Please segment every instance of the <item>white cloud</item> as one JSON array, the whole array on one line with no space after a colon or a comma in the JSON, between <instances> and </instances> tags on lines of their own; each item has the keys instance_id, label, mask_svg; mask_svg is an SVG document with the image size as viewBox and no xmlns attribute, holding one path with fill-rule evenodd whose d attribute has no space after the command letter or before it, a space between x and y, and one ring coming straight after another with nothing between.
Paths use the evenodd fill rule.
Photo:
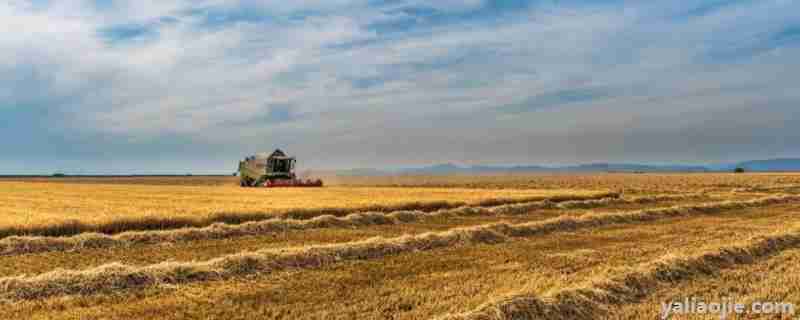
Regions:
<instances>
[{"instance_id":1,"label":"white cloud","mask_svg":"<svg viewBox=\"0 0 800 320\"><path fill-rule=\"evenodd\" d=\"M479 161L484 148L518 162L573 160L580 155L586 158L646 157L648 151L597 150L597 141L611 142L626 133L619 129L633 125L679 140L682 126L695 126L694 119L748 105L770 106L771 101L795 101L798 97L785 94L799 68L793 57L797 46L768 48L728 61L708 57L710 53L747 49L768 42L770 35L798 22L795 3L767 1L745 6L725 7L701 17L674 17L687 9L685 3L634 4L621 11L613 5L541 6L509 13L501 19L463 18L385 34L369 28L375 22L397 21L400 7L426 7L454 16L484 7L484 1L408 1L375 8L366 1L192 1L116 2L110 7L98 7L78 0L53 2L51 6L34 6L26 1L0 3L0 20L4 21L0 35L0 81L16 84L0 89L0 102L7 107L33 101L53 109L60 118L38 124L66 134L109 135L113 141L146 144L175 136L214 146L236 145L244 151L270 145L253 138L268 137L274 141L292 141L300 152L351 150L366 146L382 152L372 157L377 162L391 162L416 148L428 150L428 162L451 156ZM514 114L503 113L503 106L524 104L537 96L597 87L609 92L607 97ZM111 41L101 31L125 24L149 28L153 35L137 41ZM262 20L243 20L209 25L202 14L188 14L198 10L226 16L241 8ZM272 105L286 105L295 116L286 121L261 121ZM389 148L400 138L419 142L407 148ZM549 155L529 150L533 140ZM572 147L546 142L546 138ZM170 16L178 22L162 22Z\"/></svg>"}]
</instances>

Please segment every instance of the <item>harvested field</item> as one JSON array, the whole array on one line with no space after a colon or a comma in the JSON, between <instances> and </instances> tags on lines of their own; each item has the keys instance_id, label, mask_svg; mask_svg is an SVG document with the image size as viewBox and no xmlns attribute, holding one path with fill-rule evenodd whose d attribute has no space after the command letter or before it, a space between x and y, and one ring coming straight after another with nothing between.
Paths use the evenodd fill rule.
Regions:
<instances>
[{"instance_id":1,"label":"harvested field","mask_svg":"<svg viewBox=\"0 0 800 320\"><path fill-rule=\"evenodd\" d=\"M685 281L673 286L661 286L646 298L611 311L607 316L619 319L638 319L645 315L655 317L659 316L662 312L661 308L663 303L683 300L687 297L695 297L699 301L713 302L720 301L725 298L747 305L749 310L754 302L780 302L784 301L795 302L795 313L798 312L796 302L800 300L800 249L792 248L776 252L773 257L749 263L737 268L730 268L722 270L713 276L704 276L698 277L692 281ZM719 319L718 315L700 315L693 318L700 319ZM750 318L758 318L759 314L748 312L744 314ZM674 314L673 319L688 318L687 315ZM792 318L787 314L782 314L783 318ZM764 319L770 316L760 316Z\"/></svg>"},{"instance_id":2,"label":"harvested field","mask_svg":"<svg viewBox=\"0 0 800 320\"><path fill-rule=\"evenodd\" d=\"M372 212L354 213L341 217L325 215L304 220L275 218L238 224L215 223L206 227L188 227L171 230L131 231L113 235L88 232L62 237L34 236L10 236L0 240L0 255L11 255L51 251L70 251L88 248L122 247L139 244L157 244L251 236L282 234L312 229L368 227L374 225L388 225L410 223L427 220L446 219L450 221L460 217L484 216L524 215L534 210L559 210L601 208L607 206L665 202L681 200L703 199L701 195L656 196L648 197L622 198L611 195L607 198L556 202L549 200L508 204L487 207L477 206L465 206L428 212L419 210L405 210L386 212ZM683 204L668 208L611 214L587 214L578 219L562 217L544 221L539 225L543 228L552 225L566 225L570 228L576 228L583 224L615 223L629 217L640 216L632 221L658 218L664 216L699 213L734 208L757 206L798 201L800 197L784 196L782 197L768 197L759 199L690 205Z\"/></svg>"},{"instance_id":3,"label":"harvested field","mask_svg":"<svg viewBox=\"0 0 800 320\"><path fill-rule=\"evenodd\" d=\"M800 304L798 286L779 284L796 282L798 251L800 247L800 195L795 194L800 176L788 174L724 175L720 174L654 175L585 175L474 176L430 177L411 187L403 176L390 183L362 178L338 181L337 186L318 189L242 189L220 182L188 187L172 178L102 182L100 178L72 182L41 179L4 181L0 199L10 204L0 243L0 318L65 319L193 318L206 319L638 319L658 317L662 302L692 296L711 301L734 294L749 303L764 300ZM109 225L142 219L185 219L185 224ZM24 223L14 218L27 211L42 220ZM64 227L67 220L50 219L61 214L81 222L71 229ZM104 215L95 210L120 206L119 214ZM539 181L539 189L520 180ZM239 218L219 218L221 211ZM125 208L126 191L132 196ZM487 186L473 187L483 179ZM143 215L138 209L155 210ZM177 212L179 204L191 204Z\"/></svg>"},{"instance_id":4,"label":"harvested field","mask_svg":"<svg viewBox=\"0 0 800 320\"><path fill-rule=\"evenodd\" d=\"M800 184L800 173L757 173L743 174L721 173L650 173L646 174L626 173L533 173L531 174L477 175L450 175L369 177L329 178L325 180L343 186L361 186L428 187L498 189L507 188L561 189L582 188L618 190L630 193L675 192L688 192L701 190L716 191L728 191L737 188L773 188L781 186Z\"/></svg>"},{"instance_id":5,"label":"harvested field","mask_svg":"<svg viewBox=\"0 0 800 320\"><path fill-rule=\"evenodd\" d=\"M491 190L428 188L352 188L348 187L265 189L244 189L237 186L174 186L62 183L0 181L0 236L19 234L63 235L91 231L110 233L131 230L176 228L187 226L202 226L217 222L236 223L281 216L300 217L311 217L324 214L344 214L361 211L425 210L429 211L466 205L492 205L550 199L575 200L606 197L610 192L581 190Z\"/></svg>"}]
</instances>

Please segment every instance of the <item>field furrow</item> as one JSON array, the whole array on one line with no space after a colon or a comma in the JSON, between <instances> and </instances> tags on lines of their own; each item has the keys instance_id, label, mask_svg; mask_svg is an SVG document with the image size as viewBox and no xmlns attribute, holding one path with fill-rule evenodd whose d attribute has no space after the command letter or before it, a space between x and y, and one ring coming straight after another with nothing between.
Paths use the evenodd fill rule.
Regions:
<instances>
[{"instance_id":1,"label":"field furrow","mask_svg":"<svg viewBox=\"0 0 800 320\"><path fill-rule=\"evenodd\" d=\"M796 284L800 247L800 174L641 174L611 173L483 176L420 176L333 180L323 188L265 189L236 187L232 177L165 178L161 177L47 179L30 178L0 182L0 319L512 319L635 319L658 317L663 302L693 297L713 302L732 295L742 302L767 301L800 303ZM678 320L704 317L672 314Z\"/></svg>"},{"instance_id":2,"label":"field furrow","mask_svg":"<svg viewBox=\"0 0 800 320\"><path fill-rule=\"evenodd\" d=\"M257 272L251 275L197 282L186 282L177 288L167 285L141 287L141 272L131 278L123 277L124 268L109 268L80 273L59 272L44 276L3 280L7 289L3 294L6 298L24 298L9 305L0 316L28 315L32 317L77 318L87 319L144 317L223 318L237 319L237 315L257 315L261 318L348 319L382 319L389 315L396 319L421 319L475 308L492 297L503 296L525 290L541 295L601 276L611 276L669 253L698 254L711 248L721 247L746 237L785 231L785 227L774 224L775 219L794 225L800 224L797 205L780 207L739 209L736 214L691 216L632 224L598 227L581 232L552 234L529 238L515 238L496 244L496 235L481 232L469 233L447 232L458 241L474 241L471 245L445 246L439 250L407 252L380 258L369 254L384 252L373 246L352 247L338 260L325 258L336 246L313 249L313 255L301 256L307 249L283 253L273 252L273 257L293 257L290 264L270 264L271 273ZM221 264L248 273L261 265L257 261L246 259ZM437 245L447 238L437 237L418 238L406 245ZM193 276L190 268L165 278L168 282ZM92 292L105 294L46 298L54 294ZM312 267L298 270L299 262ZM146 290L125 290L136 286ZM359 257L348 262L347 257Z\"/></svg>"},{"instance_id":3,"label":"field furrow","mask_svg":"<svg viewBox=\"0 0 800 320\"><path fill-rule=\"evenodd\" d=\"M599 214L621 212L630 212L647 209L651 204L642 204L637 203L587 209L549 209L535 210L522 214L516 210L500 215L479 215L435 218L431 217L415 222L385 225L373 225L354 228L329 228L300 230L262 235L191 241L167 242L151 245L114 246L106 248L94 248L85 247L72 251L52 251L18 255L0 255L0 276L30 275L42 273L56 269L85 269L99 266L111 262L120 262L131 265L142 266L167 261L190 261L209 260L220 256L271 248L276 249L357 241L377 237L398 237L406 235L417 235L429 232L442 232L453 228L477 226L502 222L516 224L535 222L562 217L577 217L589 214ZM686 205L713 202L716 198L700 197L676 202ZM676 205L675 201L667 201L664 205Z\"/></svg>"},{"instance_id":4,"label":"field furrow","mask_svg":"<svg viewBox=\"0 0 800 320\"><path fill-rule=\"evenodd\" d=\"M502 191L481 193L470 190L453 190L449 192L432 190L427 196L418 189L409 195L432 200L414 200L404 192L391 189L382 196L379 189L364 193L368 195L375 194L370 202L352 204L339 207L322 206L318 203L341 203L342 199L324 200L325 194L315 191L292 194L282 190L276 194L261 193L265 198L261 201L249 198L254 209L248 210L248 204L240 205L223 210L210 208L205 211L197 211L204 206L188 203L192 198L182 201L173 199L171 212L161 208L160 214L152 214L146 211L123 214L100 214L96 211L102 204L74 207L76 211L87 210L77 214L76 218L68 219L73 208L56 207L60 214L38 212L43 209L20 212L16 207L36 206L21 200L12 198L16 193L5 195L0 191L0 199L5 205L0 211L8 216L0 225L0 238L11 236L67 236L93 232L107 234L115 234L128 231L177 229L189 227L204 227L217 223L235 224L279 218L308 219L324 215L342 216L359 212L388 212L406 210L416 210L428 212L465 206L488 207L501 205L542 201L560 202L599 199L620 196L614 192L566 190L560 193L555 191ZM316 194L321 197L315 205L306 207L301 206L309 199L296 199L298 194L308 198ZM169 197L159 200L154 199L128 200L132 203L157 203L170 201ZM274 209L264 209L264 202L268 205L277 197L287 197L282 203L276 204ZM49 203L47 199L66 196L56 194L36 197L36 202ZM335 193L327 197L347 198L346 191L325 191ZM122 191L115 191L105 197L123 197ZM189 212L173 206L184 202ZM389 197L385 202L379 202L382 197ZM133 210L137 206L129 206L126 211ZM87 203L76 198L73 202ZM227 205L223 200L219 200L221 205ZM60 203L67 200L59 198ZM71 193L71 197L79 197ZM456 200L460 198L471 200Z\"/></svg>"},{"instance_id":5,"label":"field furrow","mask_svg":"<svg viewBox=\"0 0 800 320\"><path fill-rule=\"evenodd\" d=\"M608 319L639 319L646 317L656 319L668 314L670 319L720 319L723 312L696 312L692 314L673 311L669 313L664 311L664 305L677 302L694 301L708 304L719 303L740 304L744 306L739 312L730 308L726 318L733 319L739 318L756 319L792 319L800 316L800 263L800 249L795 248L784 251L768 259L762 259L734 268L720 270L718 273L696 277L691 280L660 287L637 302L609 309L607 315ZM772 304L772 312L763 308L753 310L754 304ZM784 304L788 304L794 308L786 309Z\"/></svg>"},{"instance_id":6,"label":"field furrow","mask_svg":"<svg viewBox=\"0 0 800 320\"><path fill-rule=\"evenodd\" d=\"M600 227L612 224L628 224L677 217L684 217L696 214L709 214L732 210L753 208L771 205L791 203L800 200L799 196L776 196L752 200L725 202L644 210L633 212L586 215L578 218L566 217L538 222L518 224L501 223L393 238L376 238L354 242L277 250L269 249L236 254L199 262L170 262L140 267L116 263L82 271L59 270L33 277L24 276L0 278L0 286L6 290L0 292L0 297L26 299L60 294L89 293L109 288L130 288L166 283L179 283L220 279L258 273L266 273L293 268L314 268L344 260L374 259L403 253L438 249L460 245L491 244L506 242L516 237L526 237Z\"/></svg>"},{"instance_id":7,"label":"field furrow","mask_svg":"<svg viewBox=\"0 0 800 320\"><path fill-rule=\"evenodd\" d=\"M669 255L655 261L638 266L629 271L609 278L595 280L581 286L554 291L543 296L532 294L516 294L480 308L475 311L458 315L450 315L440 318L451 320L461 319L488 320L513 319L595 319L607 316L611 309L644 299L661 286L671 286L678 282L714 275L724 269L746 264L763 259L786 250L800 248L800 225L795 223L786 231L771 235L761 236L732 245L728 245L689 255Z\"/></svg>"},{"instance_id":8,"label":"field furrow","mask_svg":"<svg viewBox=\"0 0 800 320\"><path fill-rule=\"evenodd\" d=\"M239 224L230 224L216 223L202 228L190 227L172 230L127 232L114 235L94 233L83 233L75 236L65 237L25 236L13 236L0 239L0 255L13 255L54 251L71 251L83 249L96 249L147 244L158 244L276 234L314 229L337 228L361 228L369 226L401 224L430 220L475 216L521 215L530 213L535 210L545 210L549 209L568 210L590 209L614 206L618 208L625 206L679 201L684 202L709 198L703 195L690 194L686 195L662 195L625 198L613 196L606 198L557 202L550 200L499 205L494 207L466 206L429 212L418 210L407 210L387 212L373 212L355 213L340 217L329 215L320 216L304 220L276 218Z\"/></svg>"},{"instance_id":9,"label":"field furrow","mask_svg":"<svg viewBox=\"0 0 800 320\"><path fill-rule=\"evenodd\" d=\"M407 235L418 235L428 232L443 232L451 229L501 223L510 224L532 224L548 222L559 224L565 219L613 214L632 214L694 206L706 206L709 198L693 196L673 207L647 208L651 203L640 204L642 197L625 200L633 203L590 209L552 209L534 210L524 214L514 205L515 209L499 215L473 215L465 216L435 215L419 221L399 224L382 224L361 226L356 228L327 228L303 230L286 230L258 235L199 240L195 241L160 242L154 245L137 245L130 243L118 247L112 242L108 248L94 242L89 245L80 244L76 250L60 251L59 246L66 242L68 246L75 237L54 238L50 237L39 238L32 244L23 241L19 244L14 243L15 239L27 239L14 237L1 240L8 252L15 250L34 253L18 255L0 255L0 276L14 276L24 274L39 274L55 269L84 269L98 266L111 262L120 262L131 265L143 266L164 261L178 261L209 260L219 256L235 254L239 252L352 242L378 237L399 237ZM647 199L664 199L663 196L647 197ZM749 203L754 200L742 200L737 202ZM171 234L172 231L157 232Z\"/></svg>"}]
</instances>

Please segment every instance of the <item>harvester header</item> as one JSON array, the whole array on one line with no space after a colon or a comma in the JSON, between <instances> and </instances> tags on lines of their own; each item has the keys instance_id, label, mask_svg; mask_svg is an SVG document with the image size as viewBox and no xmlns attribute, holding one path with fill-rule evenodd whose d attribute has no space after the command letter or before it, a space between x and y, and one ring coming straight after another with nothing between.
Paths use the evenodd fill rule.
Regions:
<instances>
[{"instance_id":1,"label":"harvester header","mask_svg":"<svg viewBox=\"0 0 800 320\"><path fill-rule=\"evenodd\" d=\"M277 149L270 154L262 153L247 157L239 163L240 186L245 187L322 187L322 181L318 179L314 180L308 179L298 179L295 174L295 170L296 158L286 155L281 149Z\"/></svg>"}]
</instances>

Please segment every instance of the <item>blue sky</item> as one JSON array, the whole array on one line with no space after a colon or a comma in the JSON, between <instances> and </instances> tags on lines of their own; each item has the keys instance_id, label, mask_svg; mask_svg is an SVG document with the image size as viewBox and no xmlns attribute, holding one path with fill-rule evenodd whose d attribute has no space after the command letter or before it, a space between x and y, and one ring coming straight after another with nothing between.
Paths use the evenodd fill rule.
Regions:
<instances>
[{"instance_id":1,"label":"blue sky","mask_svg":"<svg viewBox=\"0 0 800 320\"><path fill-rule=\"evenodd\" d=\"M109 0L11 0L0 3L0 161L0 173L110 173L233 172L237 159L250 153L280 147L298 156L306 168L394 167L449 162L468 164L559 164L600 161L705 163L757 158L800 156L799 77L800 63L800 1L665 1L311 0L307 1L207 0L121 1Z\"/></svg>"}]
</instances>

